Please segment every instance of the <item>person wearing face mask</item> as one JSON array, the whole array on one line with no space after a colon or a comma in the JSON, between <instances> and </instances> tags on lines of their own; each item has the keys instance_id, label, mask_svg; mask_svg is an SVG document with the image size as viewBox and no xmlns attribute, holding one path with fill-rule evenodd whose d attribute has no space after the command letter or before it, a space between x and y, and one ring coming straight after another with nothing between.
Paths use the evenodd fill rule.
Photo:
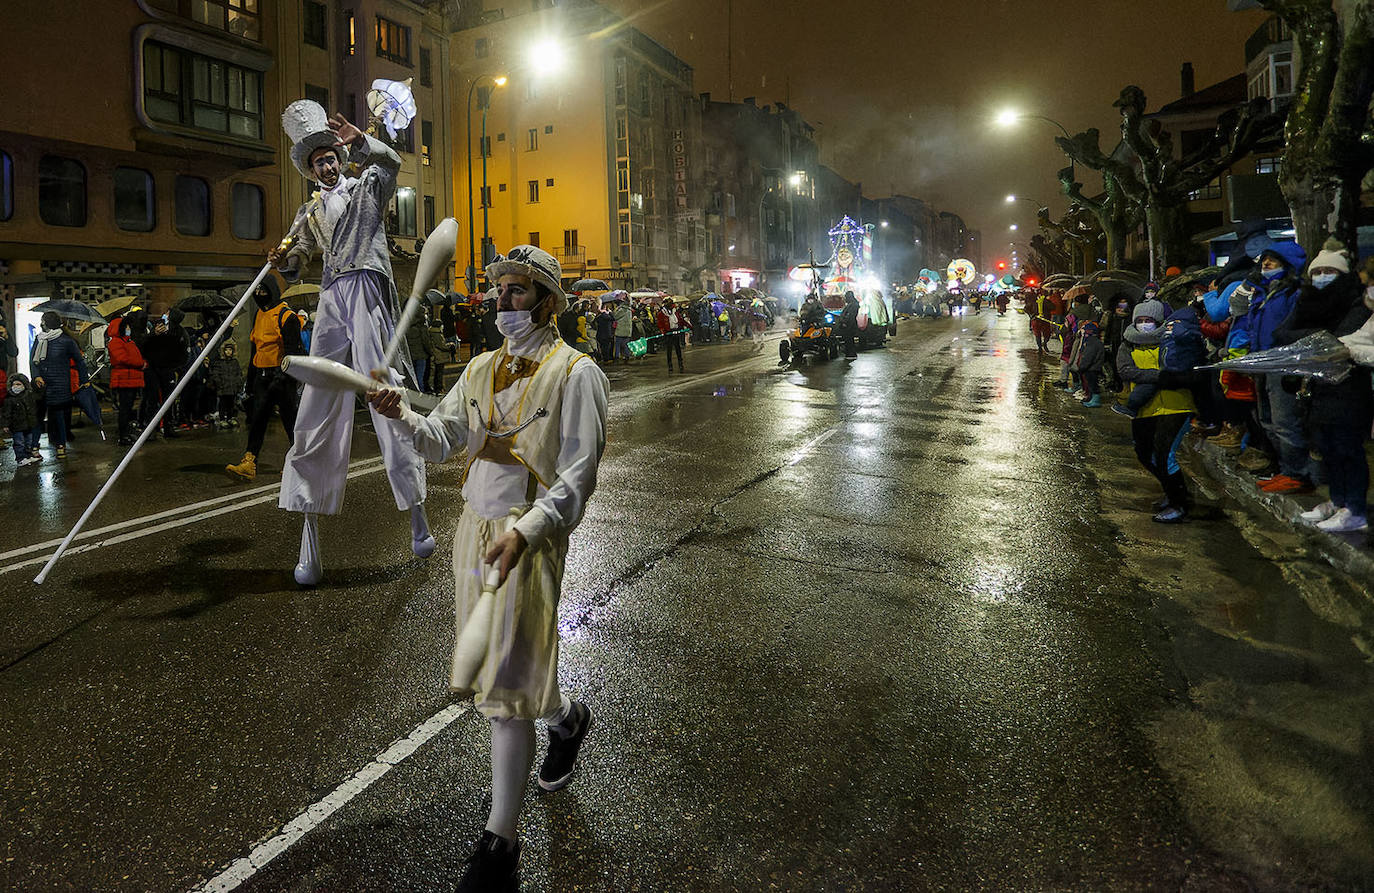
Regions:
<instances>
[{"instance_id":1,"label":"person wearing face mask","mask_svg":"<svg viewBox=\"0 0 1374 893\"><path fill-rule=\"evenodd\" d=\"M1271 242L1259 251L1257 268L1233 295L1233 304L1246 299L1245 313L1233 324L1233 338L1238 327L1244 331L1250 353L1267 350L1275 346L1274 333L1292 312L1302 283L1299 275L1306 264L1306 252L1294 242ZM1313 489L1308 449L1297 396L1284 387L1284 375L1256 376L1257 416L1277 455L1278 467L1277 473L1265 473L1260 468L1259 487L1266 492L1285 493L1308 493Z\"/></svg>"},{"instance_id":2,"label":"person wearing face mask","mask_svg":"<svg viewBox=\"0 0 1374 893\"><path fill-rule=\"evenodd\" d=\"M548 751L537 777L543 790L556 791L570 782L577 754L594 718L589 706L569 699L559 688L557 611L569 536L580 520L596 484L598 464L605 444L609 383L594 361L559 338L553 319L566 307L558 261L540 248L521 244L487 268L486 276L498 285L498 323L505 338L503 347L473 360L435 410L422 416L404 406L400 393L389 388L368 395L374 409L412 430L415 447L435 463L465 450L464 503L453 550L458 626L461 630L479 596L486 566L499 568L501 576L485 660L474 681L474 706L491 721L492 803L489 819L457 888L460 892L506 889L516 878L520 851L516 825L534 755L536 718L548 722Z\"/></svg>"},{"instance_id":3,"label":"person wearing face mask","mask_svg":"<svg viewBox=\"0 0 1374 893\"><path fill-rule=\"evenodd\" d=\"M0 406L0 427L9 429L17 465L24 466L40 463L42 459L38 451L38 438L35 430L38 424L34 393L27 377L21 373L17 373L6 380L6 399Z\"/></svg>"},{"instance_id":4,"label":"person wearing face mask","mask_svg":"<svg viewBox=\"0 0 1374 893\"><path fill-rule=\"evenodd\" d=\"M341 115L327 116L323 108L311 100L300 100L287 107L282 118L283 129L292 141L291 160L303 175L319 184L319 192L299 208L289 232L295 241L286 251L277 246L268 256L289 282L295 282L316 251L323 256L323 269L310 353L418 390L408 351L402 346L395 367L383 371L385 351L394 334L398 306L383 219L395 191L401 158L385 144L361 131ZM317 516L337 514L342 507L353 428L355 398L352 393L306 385L300 397L293 440L284 462L279 507L303 514L302 540L294 578L302 585L316 585L322 577ZM426 493L425 467L404 426L372 411L372 420L396 506L410 515L412 553L426 558L436 549L424 508ZM356 178L344 176L344 168L351 160L361 171Z\"/></svg>"},{"instance_id":5,"label":"person wearing face mask","mask_svg":"<svg viewBox=\"0 0 1374 893\"><path fill-rule=\"evenodd\" d=\"M74 401L70 370L74 364L77 370L79 386L84 386L90 379L84 358L76 341L66 330L59 315L51 310L42 314L40 323L42 331L32 346L30 366L34 373L33 384L42 391L43 405L40 415L46 413L49 442L58 458L65 458L67 438L66 412Z\"/></svg>"},{"instance_id":6,"label":"person wearing face mask","mask_svg":"<svg viewBox=\"0 0 1374 893\"><path fill-rule=\"evenodd\" d=\"M298 398L296 381L280 369L282 357L305 354L300 318L281 296L280 283L270 274L255 291L253 297L257 310L250 336L250 356L246 383L248 436L246 452L240 462L224 467L231 477L244 481L255 480L257 468L256 459L260 455L273 410L278 413L289 444L294 443Z\"/></svg>"},{"instance_id":7,"label":"person wearing face mask","mask_svg":"<svg viewBox=\"0 0 1374 893\"><path fill-rule=\"evenodd\" d=\"M1326 472L1330 497L1301 516L1304 520L1327 532L1348 532L1366 529L1369 470L1364 445L1374 418L1374 396L1368 367L1356 366L1353 374L1337 385L1314 379L1309 380L1310 405L1307 420ZM1365 290L1358 277L1351 272L1349 261L1338 242L1330 242L1313 260L1309 269L1310 283L1300 290L1292 313L1274 332L1275 345L1287 345L1320 331L1328 331L1339 337L1353 334L1372 318L1365 301Z\"/></svg>"},{"instance_id":8,"label":"person wearing face mask","mask_svg":"<svg viewBox=\"0 0 1374 893\"><path fill-rule=\"evenodd\" d=\"M1119 375L1131 388L1131 398L1139 391L1146 391L1148 397L1135 414L1130 425L1133 445L1140 464L1159 481L1165 497L1154 504L1153 521L1168 524L1180 523L1186 520L1191 503L1186 481L1177 460L1177 454L1195 407L1188 389L1161 387L1160 325L1168 315L1168 307L1161 300L1143 301L1135 308L1133 324L1123 332L1124 343L1117 362Z\"/></svg>"}]
</instances>

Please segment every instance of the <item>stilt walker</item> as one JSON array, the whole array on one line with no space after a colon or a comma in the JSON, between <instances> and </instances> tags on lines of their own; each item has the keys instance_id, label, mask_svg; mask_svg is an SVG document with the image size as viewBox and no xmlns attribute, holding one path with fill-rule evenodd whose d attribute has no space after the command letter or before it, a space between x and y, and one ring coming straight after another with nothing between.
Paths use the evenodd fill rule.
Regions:
<instances>
[{"instance_id":1,"label":"stilt walker","mask_svg":"<svg viewBox=\"0 0 1374 893\"><path fill-rule=\"evenodd\" d=\"M300 172L320 185L318 193L298 209L291 231L296 241L284 254L278 250L269 255L288 281L295 281L316 250L323 255L323 271L310 355L337 361L366 374L384 368L385 347L392 339L398 309L384 224L385 211L395 191L401 160L386 144L364 133L340 115L330 116L313 100L293 102L283 113L283 128L292 141L291 159ZM297 413L294 442L285 459L279 507L304 514L301 550L294 577L301 585L315 585L323 576L316 516L336 514L342 507L352 433L355 395L347 392L305 385ZM410 513L412 551L426 558L435 548L423 505L426 494L425 468L405 425L371 411L385 468L397 507ZM408 356L403 352L386 372L392 385L414 380ZM356 179L343 176L350 157L362 171Z\"/></svg>"},{"instance_id":2,"label":"stilt walker","mask_svg":"<svg viewBox=\"0 0 1374 893\"><path fill-rule=\"evenodd\" d=\"M517 877L520 849L516 823L533 762L536 718L548 721L549 747L537 778L541 789L555 792L570 781L578 751L594 719L588 705L571 700L559 689L557 612L569 535L578 524L595 485L605 439L609 384L594 360L560 340L553 322L568 302L560 287L561 269L554 257L533 246L517 246L487 269L487 278L498 283L497 324L506 339L501 349L477 355L433 412L423 416L406 407L399 392L389 389L369 395L374 409L406 426L423 456L438 463L465 449L467 462L462 491L465 503L453 546L458 634L449 686L460 692L473 691L476 709L491 720L492 810L460 885L458 891L502 890ZM482 601L484 584L493 595Z\"/></svg>"}]
</instances>

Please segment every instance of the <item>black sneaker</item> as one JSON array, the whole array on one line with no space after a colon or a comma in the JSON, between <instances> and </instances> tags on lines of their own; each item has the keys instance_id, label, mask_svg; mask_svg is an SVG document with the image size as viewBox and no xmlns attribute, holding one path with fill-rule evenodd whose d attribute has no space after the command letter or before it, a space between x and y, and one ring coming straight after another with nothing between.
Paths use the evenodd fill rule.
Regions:
<instances>
[{"instance_id":1,"label":"black sneaker","mask_svg":"<svg viewBox=\"0 0 1374 893\"><path fill-rule=\"evenodd\" d=\"M519 843L510 841L488 830L483 830L473 854L466 861L466 867L456 889L458 893L491 893L518 889L518 877L521 848Z\"/></svg>"},{"instance_id":2,"label":"black sneaker","mask_svg":"<svg viewBox=\"0 0 1374 893\"><path fill-rule=\"evenodd\" d=\"M551 792L561 789L570 782L579 750L592 724L592 713L587 705L573 701L570 718L575 718L574 732L565 738L552 728L548 729L549 741L547 754L539 772L538 783L543 790Z\"/></svg>"}]
</instances>

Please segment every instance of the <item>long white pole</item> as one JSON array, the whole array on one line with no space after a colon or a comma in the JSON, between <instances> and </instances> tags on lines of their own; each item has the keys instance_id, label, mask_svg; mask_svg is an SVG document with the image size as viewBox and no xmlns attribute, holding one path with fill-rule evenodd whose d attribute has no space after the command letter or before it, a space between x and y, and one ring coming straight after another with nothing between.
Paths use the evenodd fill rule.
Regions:
<instances>
[{"instance_id":1,"label":"long white pole","mask_svg":"<svg viewBox=\"0 0 1374 893\"><path fill-rule=\"evenodd\" d=\"M34 579L34 583L43 584L50 571L73 541L138 451L150 437L175 401L191 380L192 375L186 374L163 402L156 413L88 506L77 522L42 569ZM273 264L269 261L263 267L201 353L189 368L197 369L219 343L260 284L270 272Z\"/></svg>"}]
</instances>

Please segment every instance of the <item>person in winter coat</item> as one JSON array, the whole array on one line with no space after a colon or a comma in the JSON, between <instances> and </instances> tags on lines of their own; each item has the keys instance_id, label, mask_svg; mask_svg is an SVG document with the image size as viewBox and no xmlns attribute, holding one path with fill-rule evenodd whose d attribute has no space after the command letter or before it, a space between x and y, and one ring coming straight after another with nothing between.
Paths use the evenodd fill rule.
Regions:
<instances>
[{"instance_id":1,"label":"person in winter coat","mask_svg":"<svg viewBox=\"0 0 1374 893\"><path fill-rule=\"evenodd\" d=\"M65 328L59 315L51 310L41 316L41 331L32 348L30 366L35 374L33 384L42 391L42 407L39 415L46 414L49 442L55 449L57 458L65 458L68 436L66 416L72 404L71 368L75 364L80 385L85 385L90 379L84 358L75 340Z\"/></svg>"},{"instance_id":2,"label":"person in winter coat","mask_svg":"<svg viewBox=\"0 0 1374 893\"><path fill-rule=\"evenodd\" d=\"M0 404L2 406L8 392L5 386L7 382L7 376L10 360L16 358L18 354L15 340L11 335L8 327L0 318Z\"/></svg>"},{"instance_id":3,"label":"person in winter coat","mask_svg":"<svg viewBox=\"0 0 1374 893\"><path fill-rule=\"evenodd\" d=\"M1367 528L1369 472L1365 446L1374 417L1374 398L1369 367L1357 365L1349 377L1337 385L1309 379L1310 409L1307 418L1325 469L1329 490L1329 498L1301 517L1326 532L1352 532ZM1316 332L1327 331L1339 337L1357 332L1371 317L1362 282L1351 272L1349 260L1338 244L1330 243L1313 259L1309 272L1309 282L1300 289L1292 314L1274 330L1275 345L1290 344Z\"/></svg>"},{"instance_id":4,"label":"person in winter coat","mask_svg":"<svg viewBox=\"0 0 1374 893\"><path fill-rule=\"evenodd\" d=\"M601 363L608 364L614 360L614 317L609 306L603 305L597 313L594 320L598 351L598 358Z\"/></svg>"},{"instance_id":5,"label":"person in winter coat","mask_svg":"<svg viewBox=\"0 0 1374 893\"><path fill-rule=\"evenodd\" d=\"M1167 312L1167 307L1160 301L1142 301L1134 310L1133 324L1123 332L1124 344L1117 361L1119 375L1132 388L1154 385L1155 392L1132 420L1131 432L1134 449L1140 464L1159 481L1165 498L1156 504L1153 520L1160 523L1179 523L1186 520L1191 503L1185 478L1177 461L1177 451L1187 430L1187 424L1194 409L1191 396L1187 390L1160 387L1159 326Z\"/></svg>"},{"instance_id":6,"label":"person in winter coat","mask_svg":"<svg viewBox=\"0 0 1374 893\"><path fill-rule=\"evenodd\" d=\"M1239 328L1245 335L1249 352L1265 351L1275 346L1274 333L1292 311L1302 284L1301 273L1306 264L1306 253L1294 242L1269 242L1259 252L1258 266L1233 294L1233 341ZM1278 474L1261 477L1260 486L1265 492L1288 493L1307 493L1313 489L1307 441L1302 428L1301 411L1297 396L1284 387L1284 375L1256 376L1258 419L1277 452Z\"/></svg>"},{"instance_id":7,"label":"person in winter coat","mask_svg":"<svg viewBox=\"0 0 1374 893\"><path fill-rule=\"evenodd\" d=\"M6 399L0 406L0 427L8 429L11 435L17 465L24 466L42 462L38 449L38 439L36 431L38 424L35 393L29 379L23 373L17 373L6 381Z\"/></svg>"},{"instance_id":8,"label":"person in winter coat","mask_svg":"<svg viewBox=\"0 0 1374 893\"><path fill-rule=\"evenodd\" d=\"M1099 388L1101 373L1105 364L1106 350L1100 336L1101 328L1096 322L1087 321L1080 328L1080 341L1077 357L1077 371L1086 396L1084 407L1095 408L1103 405Z\"/></svg>"},{"instance_id":9,"label":"person in winter coat","mask_svg":"<svg viewBox=\"0 0 1374 893\"><path fill-rule=\"evenodd\" d=\"M275 276L268 276L252 294L257 309L250 337L251 349L247 379L247 414L248 436L246 452L240 462L226 467L226 472L237 479L250 482L256 475L256 459L261 451L273 409L278 411L289 444L294 444L299 400L296 381L281 369L282 357L305 354L299 318L281 296L280 284Z\"/></svg>"},{"instance_id":10,"label":"person in winter coat","mask_svg":"<svg viewBox=\"0 0 1374 893\"><path fill-rule=\"evenodd\" d=\"M860 304L852 291L846 291L844 298L844 305L840 315L837 328L843 340L845 358L850 359L857 357L858 320Z\"/></svg>"},{"instance_id":11,"label":"person in winter coat","mask_svg":"<svg viewBox=\"0 0 1374 893\"><path fill-rule=\"evenodd\" d=\"M1146 375L1135 375L1133 349L1125 338L1125 332L1134 331L1139 343L1147 343L1157 348L1162 333L1158 330L1169 314L1168 306L1157 300L1141 301L1132 311L1132 325L1123 331L1124 349L1118 351L1117 362L1118 377L1130 388L1126 404L1113 404L1112 410L1119 414L1134 418L1142 407L1152 400L1157 389L1157 367L1154 373Z\"/></svg>"},{"instance_id":12,"label":"person in winter coat","mask_svg":"<svg viewBox=\"0 0 1374 893\"><path fill-rule=\"evenodd\" d=\"M244 377L236 355L236 342L227 339L220 347L219 355L208 360L209 366L207 376L209 389L215 396L217 415L216 427L223 429L238 427L237 410L237 398L243 387Z\"/></svg>"},{"instance_id":13,"label":"person in winter coat","mask_svg":"<svg viewBox=\"0 0 1374 893\"><path fill-rule=\"evenodd\" d=\"M674 352L676 353L679 372L684 372L682 355L683 337L682 330L686 328L686 321L670 299L665 299L656 315L656 325L661 337L667 362L668 370L672 370Z\"/></svg>"},{"instance_id":14,"label":"person in winter coat","mask_svg":"<svg viewBox=\"0 0 1374 893\"><path fill-rule=\"evenodd\" d=\"M188 358L189 344L181 324L184 314L175 308L164 309L154 306L150 314L150 330L138 346L147 363L140 421L146 427L166 397L173 391ZM167 438L176 438L176 411L174 406L162 417L161 432Z\"/></svg>"},{"instance_id":15,"label":"person in winter coat","mask_svg":"<svg viewBox=\"0 0 1374 893\"><path fill-rule=\"evenodd\" d=\"M625 363L630 363L630 356L628 347L633 331L633 313L627 296L622 291L620 299L615 302L613 313L614 321L615 357Z\"/></svg>"},{"instance_id":16,"label":"person in winter coat","mask_svg":"<svg viewBox=\"0 0 1374 893\"><path fill-rule=\"evenodd\" d=\"M112 319L107 327L106 346L111 368L109 383L116 406L118 425L118 443L122 446L132 445L135 440L135 402L145 386L145 361L135 342L134 333L146 325L146 316L135 307L128 315Z\"/></svg>"}]
</instances>

